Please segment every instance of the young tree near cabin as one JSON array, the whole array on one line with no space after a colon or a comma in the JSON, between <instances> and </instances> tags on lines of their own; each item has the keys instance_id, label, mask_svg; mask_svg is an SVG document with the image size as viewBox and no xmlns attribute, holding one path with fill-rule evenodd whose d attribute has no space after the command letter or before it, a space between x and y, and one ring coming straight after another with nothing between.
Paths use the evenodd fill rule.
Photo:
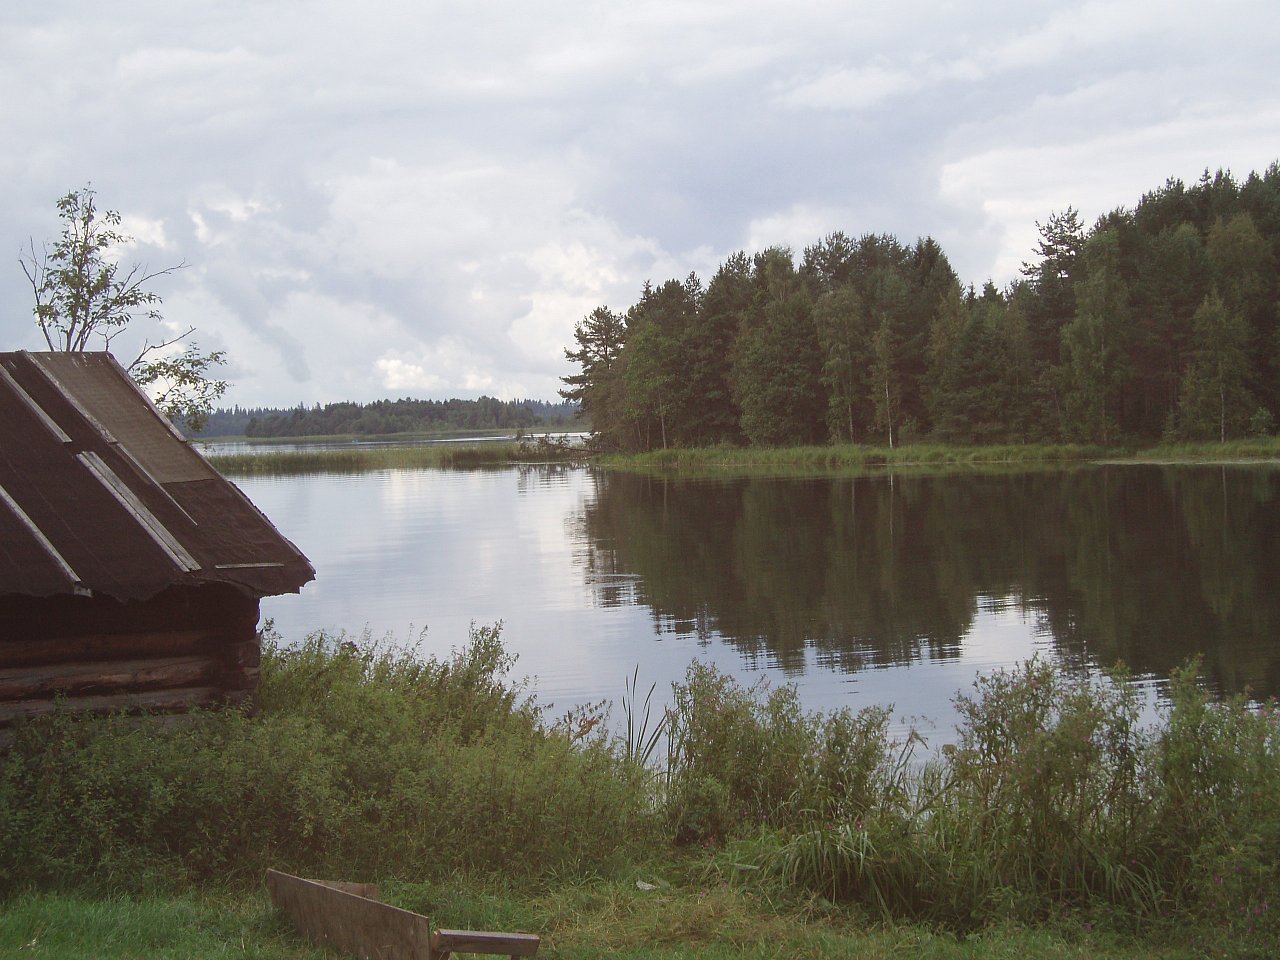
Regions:
<instances>
[{"instance_id":1,"label":"young tree near cabin","mask_svg":"<svg viewBox=\"0 0 1280 960\"><path fill-rule=\"evenodd\" d=\"M56 204L63 226L61 237L38 253L33 240L19 262L33 292L35 319L51 351L84 351L98 339L105 350L136 320L162 323L161 297L147 287L152 281L176 272L183 264L152 271L137 263L125 270L111 257L112 250L131 243L133 238L120 232L121 216L116 210L98 211L95 192L89 185L65 194ZM160 410L172 419L198 431L206 421L215 401L226 391L227 383L210 374L225 362L224 351L201 352L196 342L188 340L195 328L152 344L149 337L126 368L136 382L148 389ZM183 352L173 356L164 351L186 340Z\"/></svg>"}]
</instances>

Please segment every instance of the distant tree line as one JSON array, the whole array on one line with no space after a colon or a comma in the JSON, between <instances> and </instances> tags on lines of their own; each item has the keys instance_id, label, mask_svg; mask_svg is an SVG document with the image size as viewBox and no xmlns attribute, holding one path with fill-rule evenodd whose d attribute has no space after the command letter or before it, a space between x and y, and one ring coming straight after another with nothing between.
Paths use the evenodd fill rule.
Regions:
<instances>
[{"instance_id":1,"label":"distant tree line","mask_svg":"<svg viewBox=\"0 0 1280 960\"><path fill-rule=\"evenodd\" d=\"M343 402L308 407L302 404L290 409L236 407L212 411L201 436L290 437L334 435L376 435L438 431L444 429L500 429L515 430L562 426L578 414L578 404L572 401L502 400L484 396L476 400L454 399L441 401L408 399L382 400L366 404Z\"/></svg>"},{"instance_id":2,"label":"distant tree line","mask_svg":"<svg viewBox=\"0 0 1280 960\"><path fill-rule=\"evenodd\" d=\"M890 445L922 437L958 443L1072 440L1107 444L1130 439L1215 439L1273 432L1280 405L1280 281L1280 163L1240 183L1228 171L1205 175L1189 188L1176 179L1143 196L1134 209L1116 209L1085 230L1075 209L1053 214L1041 225L1035 256L1007 288L964 286L933 238L906 245L890 235L865 235L855 240L838 231L804 249L799 264L787 247L729 256L706 285L695 275L644 287L638 302L620 313L601 305L578 324L567 357L580 366L560 394L580 403L603 447L630 451L677 445L867 442Z\"/></svg>"}]
</instances>

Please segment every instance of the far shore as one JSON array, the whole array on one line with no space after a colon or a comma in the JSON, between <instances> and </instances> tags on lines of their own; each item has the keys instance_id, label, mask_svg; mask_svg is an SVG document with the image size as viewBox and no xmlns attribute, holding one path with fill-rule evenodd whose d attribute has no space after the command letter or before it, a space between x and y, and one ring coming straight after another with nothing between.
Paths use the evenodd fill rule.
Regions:
<instances>
[{"instance_id":1,"label":"far shore","mask_svg":"<svg viewBox=\"0 0 1280 960\"><path fill-rule=\"evenodd\" d=\"M851 444L830 446L674 448L637 453L608 453L572 444L564 434L536 432L518 439L434 444L420 442L424 437L401 435L359 438L364 442L342 443L345 438L303 438L266 441L276 445L270 450L212 454L209 461L226 475L349 473L398 468L476 468L539 463L589 463L602 469L681 475L793 475L798 472L853 475L894 470L925 471L951 469L997 472L1093 465L1245 464L1280 460L1280 437L1210 443L1117 447L1071 444L1015 444L967 446L915 443L891 448ZM331 447L315 447L326 442L337 443ZM241 438L227 438L221 442L236 442Z\"/></svg>"}]
</instances>

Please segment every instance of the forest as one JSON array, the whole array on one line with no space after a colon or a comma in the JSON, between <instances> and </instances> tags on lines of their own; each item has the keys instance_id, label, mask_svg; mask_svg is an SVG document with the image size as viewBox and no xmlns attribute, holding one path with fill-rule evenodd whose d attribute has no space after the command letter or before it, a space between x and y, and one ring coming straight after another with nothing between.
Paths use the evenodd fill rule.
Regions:
<instances>
[{"instance_id":1,"label":"forest","mask_svg":"<svg viewBox=\"0 0 1280 960\"><path fill-rule=\"evenodd\" d=\"M302 405L288 409L234 407L212 411L200 437L243 436L259 438L348 435L366 436L405 433L432 433L461 429L529 430L544 427L562 427L575 418L579 405L572 401L554 402L527 400L503 401L487 396L475 400L455 399L440 401L408 399L382 400L369 403L341 402L309 407Z\"/></svg>"},{"instance_id":2,"label":"forest","mask_svg":"<svg viewBox=\"0 0 1280 960\"><path fill-rule=\"evenodd\" d=\"M621 313L601 305L577 324L568 357L580 370L565 378L561 396L580 403L602 449L632 451L678 446L867 443L891 446L926 439L949 443L1082 442L1110 445L1161 440L1218 440L1273 433L1280 410L1280 289L1275 271L1280 252L1280 162L1239 182L1230 172L1206 173L1190 188L1175 178L1143 196L1133 209L1117 208L1086 229L1073 206L1037 224L1040 239L1018 278L1006 287L964 285L939 244L928 236L908 245L889 235L831 233L796 256L785 246L731 255L705 285L696 275L645 285L637 302Z\"/></svg>"}]
</instances>

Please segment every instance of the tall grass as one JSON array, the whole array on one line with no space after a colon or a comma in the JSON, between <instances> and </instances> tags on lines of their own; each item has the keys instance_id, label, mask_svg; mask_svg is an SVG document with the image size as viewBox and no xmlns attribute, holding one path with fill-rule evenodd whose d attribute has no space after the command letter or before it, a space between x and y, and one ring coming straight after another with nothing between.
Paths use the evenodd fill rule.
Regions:
<instances>
[{"instance_id":1,"label":"tall grass","mask_svg":"<svg viewBox=\"0 0 1280 960\"><path fill-rule=\"evenodd\" d=\"M1145 449L1134 455L1140 458L1182 460L1280 459L1280 437L1257 437L1222 442L1178 443L1168 443Z\"/></svg>"},{"instance_id":2,"label":"tall grass","mask_svg":"<svg viewBox=\"0 0 1280 960\"><path fill-rule=\"evenodd\" d=\"M496 628L484 628L450 659L423 659L367 641L316 634L291 647L270 638L264 659L261 714L204 713L173 729L142 725L127 717L89 719L57 714L18 728L11 753L0 762L0 898L25 889L80 888L138 889L182 882L257 882L266 866L343 879L437 880L457 872L525 879L630 875L636 865L698 857L712 876L778 900L831 902L889 921L924 922L957 931L1074 918L1124 931L1195 931L1204 943L1230 942L1240 955L1280 955L1280 715L1273 704L1213 700L1197 683L1194 666L1175 673L1158 723L1144 723L1132 686L1063 673L1041 660L979 678L956 702L960 718L955 745L931 757L916 757L917 739L891 740L886 709L807 714L792 687L747 686L697 661L673 691L673 707L655 719L632 676L624 703L628 726L612 736L585 715L550 724L512 672Z\"/></svg>"},{"instance_id":3,"label":"tall grass","mask_svg":"<svg viewBox=\"0 0 1280 960\"><path fill-rule=\"evenodd\" d=\"M1280 947L1280 926L1272 912L1280 889L1280 721L1274 705L1256 706L1242 699L1214 703L1196 683L1191 667L1174 676L1162 723L1143 728L1132 687L1065 675L1040 660L977 680L973 693L956 698L961 717L956 745L925 765L903 763L903 746L888 748L871 715L837 715L818 722L821 738L792 722L779 728L776 704L757 698L745 714L734 709L706 719L720 728L697 737L703 745L729 735L738 743L769 737L789 755L786 763L764 763L761 779L742 780L745 769L702 766L710 782L699 783L700 796L724 798L723 811L741 810L742 816L723 825L735 862L750 862L771 883L859 905L886 919L927 921L966 931L996 922L1033 922L1073 914L1132 928L1186 923L1224 932L1272 950ZM823 772L831 744L839 744L847 756ZM763 787L771 798L762 819L751 801Z\"/></svg>"}]
</instances>

